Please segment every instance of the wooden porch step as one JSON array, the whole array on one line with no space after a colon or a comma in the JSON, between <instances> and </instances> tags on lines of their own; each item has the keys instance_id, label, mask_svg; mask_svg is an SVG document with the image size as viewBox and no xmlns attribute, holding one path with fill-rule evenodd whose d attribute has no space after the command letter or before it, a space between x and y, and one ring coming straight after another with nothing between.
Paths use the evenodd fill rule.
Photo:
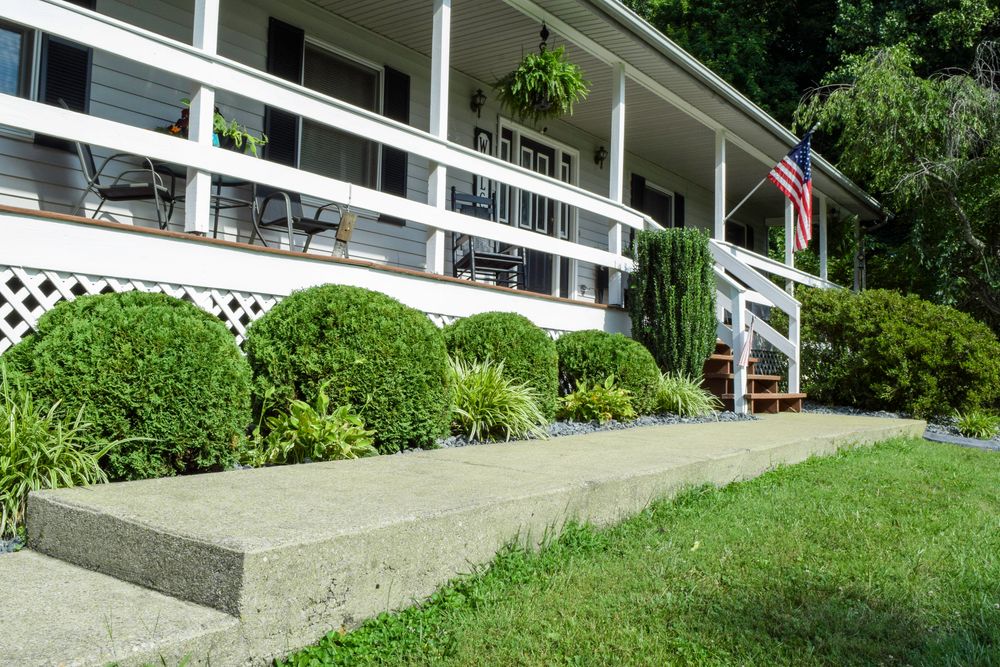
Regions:
<instances>
[{"instance_id":1,"label":"wooden porch step","mask_svg":"<svg viewBox=\"0 0 1000 667\"><path fill-rule=\"evenodd\" d=\"M748 393L745 398L750 402L749 409L752 414L758 414L762 413L775 414L781 412L802 412L802 402L806 397L806 393ZM731 393L720 396L727 409L732 410L734 402L734 395Z\"/></svg>"},{"instance_id":2,"label":"wooden porch step","mask_svg":"<svg viewBox=\"0 0 1000 667\"><path fill-rule=\"evenodd\" d=\"M734 393L735 388L734 384L735 376L733 372L710 372L703 375L703 387L715 395L720 396ZM747 375L747 392L752 393L779 394L779 385L782 378L776 375L758 374L752 372Z\"/></svg>"}]
</instances>

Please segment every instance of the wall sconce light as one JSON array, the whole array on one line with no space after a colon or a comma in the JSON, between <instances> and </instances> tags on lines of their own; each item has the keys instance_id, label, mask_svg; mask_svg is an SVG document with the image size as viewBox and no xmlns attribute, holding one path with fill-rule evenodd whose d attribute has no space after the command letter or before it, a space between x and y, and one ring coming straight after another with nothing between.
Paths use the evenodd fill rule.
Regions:
<instances>
[{"instance_id":1,"label":"wall sconce light","mask_svg":"<svg viewBox=\"0 0 1000 667\"><path fill-rule=\"evenodd\" d=\"M481 110L486 102L487 98L481 89L478 89L472 96L470 102L470 108L477 113L477 118L481 118Z\"/></svg>"},{"instance_id":2,"label":"wall sconce light","mask_svg":"<svg viewBox=\"0 0 1000 667\"><path fill-rule=\"evenodd\" d=\"M603 145L596 150L594 157L594 163L603 169L603 165L605 161L608 157L608 153L607 149Z\"/></svg>"}]
</instances>

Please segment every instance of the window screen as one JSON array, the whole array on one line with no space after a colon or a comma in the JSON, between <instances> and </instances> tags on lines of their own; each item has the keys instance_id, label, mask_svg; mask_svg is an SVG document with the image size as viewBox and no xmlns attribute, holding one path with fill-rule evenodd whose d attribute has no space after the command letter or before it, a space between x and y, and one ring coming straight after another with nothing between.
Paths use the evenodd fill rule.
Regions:
<instances>
[{"instance_id":1,"label":"window screen","mask_svg":"<svg viewBox=\"0 0 1000 667\"><path fill-rule=\"evenodd\" d=\"M377 145L369 140L303 118L301 134L300 168L329 177L374 188L377 184ZM303 85L317 91L371 111L378 111L379 73L308 43L305 47L303 66Z\"/></svg>"}]
</instances>

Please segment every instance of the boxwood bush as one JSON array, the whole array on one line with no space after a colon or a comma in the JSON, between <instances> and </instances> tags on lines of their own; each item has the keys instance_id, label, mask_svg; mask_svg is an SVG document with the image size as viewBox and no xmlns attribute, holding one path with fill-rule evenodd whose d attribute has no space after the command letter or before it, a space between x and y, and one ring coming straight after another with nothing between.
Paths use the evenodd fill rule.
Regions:
<instances>
[{"instance_id":1,"label":"boxwood bush","mask_svg":"<svg viewBox=\"0 0 1000 667\"><path fill-rule=\"evenodd\" d=\"M649 351L640 343L620 334L612 334L597 330L587 330L564 334L556 342L559 361L560 382L563 393L568 394L576 390L578 383L583 382L593 385L602 384L612 375L617 386L630 392L634 409L639 414L650 414L656 411L656 396L660 375L657 365Z\"/></svg>"},{"instance_id":2,"label":"boxwood bush","mask_svg":"<svg viewBox=\"0 0 1000 667\"><path fill-rule=\"evenodd\" d=\"M504 373L512 382L523 383L534 389L544 416L550 419L554 417L558 395L558 361L555 343L546 332L520 314L507 312L487 312L464 318L444 328L444 334L449 353L455 358L469 362L482 362L488 359L503 364Z\"/></svg>"},{"instance_id":3,"label":"boxwood bush","mask_svg":"<svg viewBox=\"0 0 1000 667\"><path fill-rule=\"evenodd\" d=\"M796 293L802 304L802 386L812 399L828 403L854 405L866 408L904 411L923 416L951 414L954 410L996 406L1000 397L1000 342L987 326L954 309L888 290L871 290L856 294L843 290L819 290L804 288Z\"/></svg>"},{"instance_id":4,"label":"boxwood bush","mask_svg":"<svg viewBox=\"0 0 1000 667\"><path fill-rule=\"evenodd\" d=\"M217 469L234 461L250 420L250 371L237 346L234 337L218 319L189 303L164 294L125 292L82 297L61 303L40 318L36 332L8 351L3 358L39 402L60 403L60 408L71 416L83 409L83 420L93 425L85 434L99 440L122 440L105 457L104 465L113 479L138 479Z\"/></svg>"},{"instance_id":5,"label":"boxwood bush","mask_svg":"<svg viewBox=\"0 0 1000 667\"><path fill-rule=\"evenodd\" d=\"M384 294L361 288L338 285L324 285L295 292L250 326L244 348L254 373L255 399L259 410L267 390L273 390L273 406L284 410L294 399L312 404L324 383L332 406L352 405L374 435L379 452L390 453L409 447L428 447L448 433L451 397L448 360L443 334L424 314Z\"/></svg>"}]
</instances>

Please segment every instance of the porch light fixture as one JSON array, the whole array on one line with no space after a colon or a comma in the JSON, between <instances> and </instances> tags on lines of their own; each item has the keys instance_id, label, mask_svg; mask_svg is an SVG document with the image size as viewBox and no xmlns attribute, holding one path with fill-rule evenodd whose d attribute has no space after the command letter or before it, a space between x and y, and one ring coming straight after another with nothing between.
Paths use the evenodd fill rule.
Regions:
<instances>
[{"instance_id":1,"label":"porch light fixture","mask_svg":"<svg viewBox=\"0 0 1000 667\"><path fill-rule=\"evenodd\" d=\"M471 96L470 105L471 109L477 113L477 118L481 118L481 110L486 102L487 98L481 89L479 89Z\"/></svg>"},{"instance_id":2,"label":"porch light fixture","mask_svg":"<svg viewBox=\"0 0 1000 667\"><path fill-rule=\"evenodd\" d=\"M605 161L608 157L608 152L606 148L602 145L595 151L594 158L594 163L603 169L603 165Z\"/></svg>"}]
</instances>

